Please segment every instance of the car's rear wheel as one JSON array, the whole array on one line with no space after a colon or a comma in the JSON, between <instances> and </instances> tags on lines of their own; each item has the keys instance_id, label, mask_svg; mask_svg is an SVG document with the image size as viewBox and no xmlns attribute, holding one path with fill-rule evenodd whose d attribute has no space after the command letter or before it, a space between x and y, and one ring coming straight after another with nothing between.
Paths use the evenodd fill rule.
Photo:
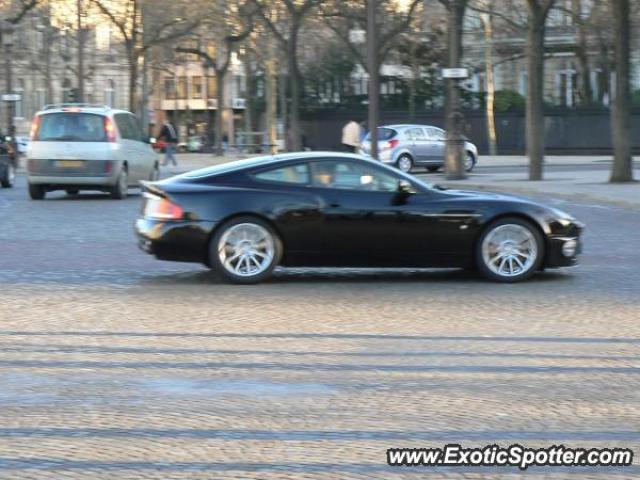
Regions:
<instances>
[{"instance_id":1,"label":"car's rear wheel","mask_svg":"<svg viewBox=\"0 0 640 480\"><path fill-rule=\"evenodd\" d=\"M495 281L510 283L521 281L531 277L541 266L544 256L544 244L542 236L538 229L528 221L514 217L507 217L491 223L485 230L478 241L476 253L476 259L479 270L488 278Z\"/></svg>"},{"instance_id":2,"label":"car's rear wheel","mask_svg":"<svg viewBox=\"0 0 640 480\"><path fill-rule=\"evenodd\" d=\"M426 167L428 172L433 173L438 171L441 167L439 166L429 166L427 167Z\"/></svg>"},{"instance_id":3,"label":"car's rear wheel","mask_svg":"<svg viewBox=\"0 0 640 480\"><path fill-rule=\"evenodd\" d=\"M256 217L243 216L231 220L222 225L212 238L209 248L209 262L211 267L222 274L225 278L235 283L246 284L253 284L265 280L270 276L277 265L282 254L282 246L281 241L268 223Z\"/></svg>"},{"instance_id":4,"label":"car's rear wheel","mask_svg":"<svg viewBox=\"0 0 640 480\"><path fill-rule=\"evenodd\" d=\"M128 191L128 172L126 168L127 167L123 167L118 177L116 184L112 187L111 192L111 197L115 199L123 199L127 197Z\"/></svg>"},{"instance_id":5,"label":"car's rear wheel","mask_svg":"<svg viewBox=\"0 0 640 480\"><path fill-rule=\"evenodd\" d=\"M40 200L44 199L46 194L46 190L44 186L42 185L30 184L28 185L29 195L32 200Z\"/></svg>"},{"instance_id":6,"label":"car's rear wheel","mask_svg":"<svg viewBox=\"0 0 640 480\"><path fill-rule=\"evenodd\" d=\"M15 179L15 168L10 162L7 166L3 175L0 179L0 184L2 188L9 188L13 187Z\"/></svg>"},{"instance_id":7,"label":"car's rear wheel","mask_svg":"<svg viewBox=\"0 0 640 480\"><path fill-rule=\"evenodd\" d=\"M406 154L403 154L397 159L396 164L397 168L403 172L408 173L410 172L413 166L413 160L410 155Z\"/></svg>"},{"instance_id":8,"label":"car's rear wheel","mask_svg":"<svg viewBox=\"0 0 640 480\"><path fill-rule=\"evenodd\" d=\"M466 172L471 172L475 166L476 162L476 159L472 152L467 151L465 152L464 163L464 167Z\"/></svg>"}]
</instances>

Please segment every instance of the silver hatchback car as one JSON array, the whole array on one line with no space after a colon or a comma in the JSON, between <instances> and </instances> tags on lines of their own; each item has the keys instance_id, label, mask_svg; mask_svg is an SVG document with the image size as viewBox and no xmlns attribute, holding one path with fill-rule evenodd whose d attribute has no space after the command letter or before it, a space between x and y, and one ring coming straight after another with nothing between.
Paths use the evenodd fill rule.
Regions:
<instances>
[{"instance_id":1,"label":"silver hatchback car","mask_svg":"<svg viewBox=\"0 0 640 480\"><path fill-rule=\"evenodd\" d=\"M414 166L425 166L429 172L435 172L444 165L445 156L446 134L444 130L433 126L403 124L378 127L378 143L379 159L384 163L396 166L400 171L409 172ZM476 146L465 139L465 151L464 166L467 171L471 171L477 163L478 155ZM371 147L369 133L362 142L360 153L369 155Z\"/></svg>"}]
</instances>

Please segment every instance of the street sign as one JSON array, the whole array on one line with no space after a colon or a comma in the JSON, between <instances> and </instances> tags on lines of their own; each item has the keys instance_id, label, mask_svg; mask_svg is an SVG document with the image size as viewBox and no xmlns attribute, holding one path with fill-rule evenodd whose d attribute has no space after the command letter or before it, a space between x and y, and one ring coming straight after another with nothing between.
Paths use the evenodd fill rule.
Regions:
<instances>
[{"instance_id":1,"label":"street sign","mask_svg":"<svg viewBox=\"0 0 640 480\"><path fill-rule=\"evenodd\" d=\"M5 101L20 101L21 97L21 95L19 94L2 94L2 100Z\"/></svg>"},{"instance_id":2,"label":"street sign","mask_svg":"<svg viewBox=\"0 0 640 480\"><path fill-rule=\"evenodd\" d=\"M467 68L442 68L442 74L443 78L459 79L463 79L468 78L469 74Z\"/></svg>"}]
</instances>

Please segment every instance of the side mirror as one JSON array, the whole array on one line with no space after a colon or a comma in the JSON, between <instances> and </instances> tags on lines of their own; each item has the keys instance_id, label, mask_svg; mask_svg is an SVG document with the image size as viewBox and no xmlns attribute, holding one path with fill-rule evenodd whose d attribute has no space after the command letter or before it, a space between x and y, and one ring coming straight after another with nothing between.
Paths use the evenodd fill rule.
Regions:
<instances>
[{"instance_id":1,"label":"side mirror","mask_svg":"<svg viewBox=\"0 0 640 480\"><path fill-rule=\"evenodd\" d=\"M397 189L397 193L403 195L410 195L416 193L414 188L409 181L405 180L400 180L398 183Z\"/></svg>"}]
</instances>

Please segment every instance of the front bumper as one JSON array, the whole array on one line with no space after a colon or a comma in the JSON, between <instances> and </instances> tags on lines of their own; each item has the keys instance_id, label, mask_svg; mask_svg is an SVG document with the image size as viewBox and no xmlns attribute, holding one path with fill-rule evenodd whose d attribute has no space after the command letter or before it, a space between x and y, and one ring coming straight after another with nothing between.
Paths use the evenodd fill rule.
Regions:
<instances>
[{"instance_id":1,"label":"front bumper","mask_svg":"<svg viewBox=\"0 0 640 480\"><path fill-rule=\"evenodd\" d=\"M547 250L545 262L545 266L550 268L576 265L578 262L578 255L582 254L583 244L581 237L584 227L584 225L578 222L575 222L564 228L563 234L556 234L547 238Z\"/></svg>"},{"instance_id":2,"label":"front bumper","mask_svg":"<svg viewBox=\"0 0 640 480\"><path fill-rule=\"evenodd\" d=\"M164 221L145 218L139 218L136 222L134 227L138 242L138 246L145 252L153 255L162 260L206 263L208 256L208 247L210 236L218 222L206 221Z\"/></svg>"}]
</instances>

